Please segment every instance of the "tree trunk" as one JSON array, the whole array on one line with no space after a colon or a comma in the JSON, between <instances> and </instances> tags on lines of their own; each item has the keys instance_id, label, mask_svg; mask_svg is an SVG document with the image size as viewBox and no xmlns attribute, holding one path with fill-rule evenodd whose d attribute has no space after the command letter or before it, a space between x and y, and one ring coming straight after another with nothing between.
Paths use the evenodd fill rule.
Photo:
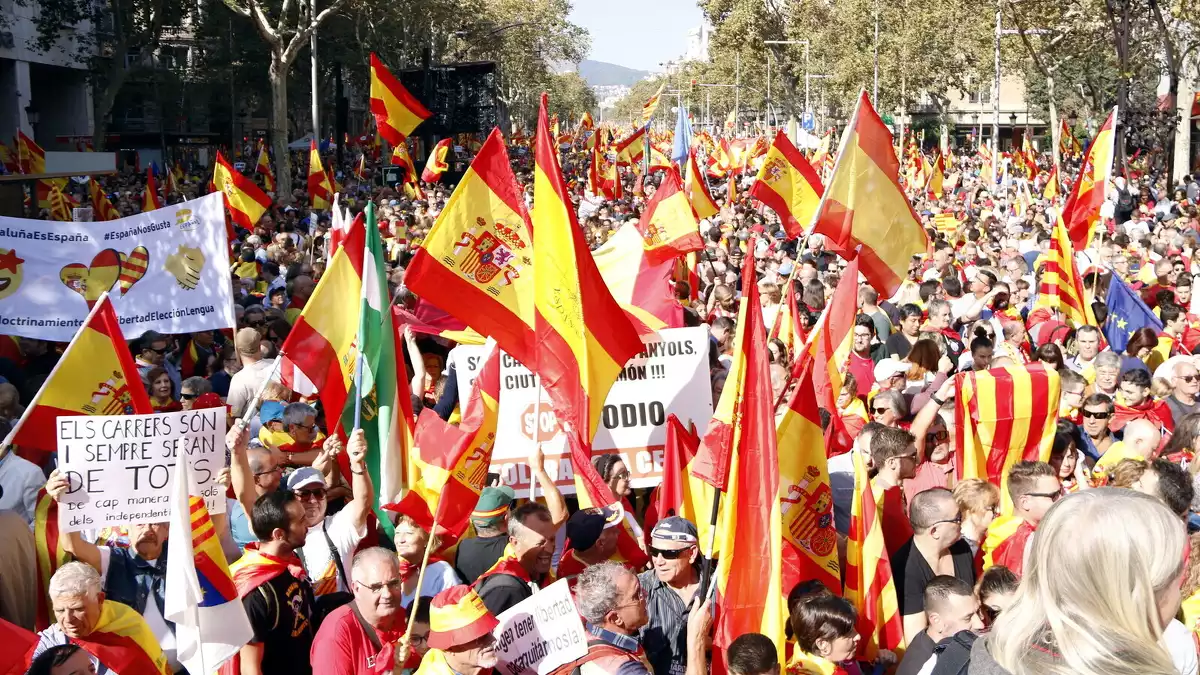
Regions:
<instances>
[{"instance_id":1,"label":"tree trunk","mask_svg":"<svg viewBox=\"0 0 1200 675\"><path fill-rule=\"evenodd\" d=\"M292 178L288 145L288 126L287 107L288 103L287 84L287 65L283 63L281 53L273 51L269 72L269 79L272 97L272 126L271 133L276 169L277 197L282 196L282 203L289 203L291 198Z\"/></svg>"},{"instance_id":2,"label":"tree trunk","mask_svg":"<svg viewBox=\"0 0 1200 675\"><path fill-rule=\"evenodd\" d=\"M1055 84L1053 76L1047 76L1046 81L1048 100L1048 122L1051 132L1051 136L1052 152L1054 167L1058 167L1061 161L1060 152L1060 126L1055 98Z\"/></svg>"},{"instance_id":3,"label":"tree trunk","mask_svg":"<svg viewBox=\"0 0 1200 675\"><path fill-rule=\"evenodd\" d=\"M1195 77L1185 63L1183 67L1185 77L1181 78L1181 85L1177 97L1176 108L1180 118L1175 132L1172 176L1182 176L1191 172L1191 130L1192 122L1191 115L1196 85ZM1174 183L1168 183L1168 189L1174 188Z\"/></svg>"}]
</instances>

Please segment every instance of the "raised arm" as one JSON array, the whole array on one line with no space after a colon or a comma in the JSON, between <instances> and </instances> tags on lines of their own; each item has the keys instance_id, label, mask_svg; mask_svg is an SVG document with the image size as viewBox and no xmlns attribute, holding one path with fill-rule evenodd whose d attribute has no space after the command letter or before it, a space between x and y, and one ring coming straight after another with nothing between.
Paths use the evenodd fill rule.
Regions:
<instances>
[{"instance_id":1,"label":"raised arm","mask_svg":"<svg viewBox=\"0 0 1200 675\"><path fill-rule=\"evenodd\" d=\"M94 568L97 572L101 572L101 553L99 547L83 539L78 531L74 531L67 534L63 542L64 549L78 560ZM47 492L55 502L59 502L62 496L66 494L69 488L69 477L56 468L50 475L45 487Z\"/></svg>"}]
</instances>

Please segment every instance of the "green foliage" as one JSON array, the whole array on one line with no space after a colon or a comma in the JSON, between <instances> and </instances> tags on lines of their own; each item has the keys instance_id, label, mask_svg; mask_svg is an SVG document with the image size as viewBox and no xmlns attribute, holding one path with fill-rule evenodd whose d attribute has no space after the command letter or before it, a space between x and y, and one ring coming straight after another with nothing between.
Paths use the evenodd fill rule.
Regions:
<instances>
[{"instance_id":1,"label":"green foliage","mask_svg":"<svg viewBox=\"0 0 1200 675\"><path fill-rule=\"evenodd\" d=\"M568 120L572 128L585 112L593 111L597 104L595 95L585 80L577 72L568 72L549 76L547 90L549 97L549 113L558 115L563 124L562 128L566 129Z\"/></svg>"}]
</instances>

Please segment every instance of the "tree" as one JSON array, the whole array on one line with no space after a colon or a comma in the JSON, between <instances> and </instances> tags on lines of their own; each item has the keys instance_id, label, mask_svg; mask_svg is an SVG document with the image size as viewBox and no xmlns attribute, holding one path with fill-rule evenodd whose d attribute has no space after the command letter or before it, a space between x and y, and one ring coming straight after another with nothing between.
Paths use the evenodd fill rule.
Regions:
<instances>
[{"instance_id":1,"label":"tree","mask_svg":"<svg viewBox=\"0 0 1200 675\"><path fill-rule=\"evenodd\" d=\"M658 90L665 81L661 76L651 79L643 79L634 84L626 95L617 101L610 116L611 120L619 124L630 124L637 126L640 122L644 105Z\"/></svg>"},{"instance_id":2,"label":"tree","mask_svg":"<svg viewBox=\"0 0 1200 675\"><path fill-rule=\"evenodd\" d=\"M546 90L549 95L549 113L557 114L562 124L561 128L565 130L569 120L572 125L586 113L595 109L597 105L596 96L587 83L576 71L550 75Z\"/></svg>"},{"instance_id":3,"label":"tree","mask_svg":"<svg viewBox=\"0 0 1200 675\"><path fill-rule=\"evenodd\" d=\"M237 14L252 21L260 36L267 45L270 53L268 76L271 91L272 109L271 139L276 165L277 194L290 196L292 176L288 149L288 93L287 88L289 71L302 49L308 45L311 35L340 8L345 4L347 0L331 0L324 9L317 11L316 0L307 5L301 0L296 0L293 14L293 0L284 0L275 12L258 0L224 0L227 7Z\"/></svg>"}]
</instances>

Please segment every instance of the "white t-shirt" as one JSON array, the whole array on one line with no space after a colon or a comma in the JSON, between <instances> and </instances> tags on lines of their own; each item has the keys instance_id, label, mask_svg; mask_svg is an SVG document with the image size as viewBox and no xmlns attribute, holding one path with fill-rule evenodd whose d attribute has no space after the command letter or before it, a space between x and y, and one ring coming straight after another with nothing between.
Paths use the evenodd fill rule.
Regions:
<instances>
[{"instance_id":1,"label":"white t-shirt","mask_svg":"<svg viewBox=\"0 0 1200 675\"><path fill-rule=\"evenodd\" d=\"M1180 675L1198 675L1198 657L1194 637L1182 622L1172 619L1165 629L1163 635L1163 640L1172 658L1174 664Z\"/></svg>"},{"instance_id":2,"label":"white t-shirt","mask_svg":"<svg viewBox=\"0 0 1200 675\"><path fill-rule=\"evenodd\" d=\"M324 528L341 558L343 568L346 574L350 576L354 551L366 534L366 526L356 531L350 510L344 509L333 516L327 516L321 525L310 528L300 554L314 589L319 589L330 580L337 579L336 590L349 592L351 590L347 579L343 579L338 573L336 564L330 554L329 544L322 530Z\"/></svg>"},{"instance_id":3,"label":"white t-shirt","mask_svg":"<svg viewBox=\"0 0 1200 675\"><path fill-rule=\"evenodd\" d=\"M418 595L422 597L432 597L443 590L462 583L451 564L445 561L439 561L428 564ZM402 607L409 608L414 603L414 595L406 594L402 598Z\"/></svg>"},{"instance_id":4,"label":"white t-shirt","mask_svg":"<svg viewBox=\"0 0 1200 675\"><path fill-rule=\"evenodd\" d=\"M258 390L268 378L274 366L274 359L263 359L245 366L237 373L232 376L226 401L233 417L242 417Z\"/></svg>"}]
</instances>

